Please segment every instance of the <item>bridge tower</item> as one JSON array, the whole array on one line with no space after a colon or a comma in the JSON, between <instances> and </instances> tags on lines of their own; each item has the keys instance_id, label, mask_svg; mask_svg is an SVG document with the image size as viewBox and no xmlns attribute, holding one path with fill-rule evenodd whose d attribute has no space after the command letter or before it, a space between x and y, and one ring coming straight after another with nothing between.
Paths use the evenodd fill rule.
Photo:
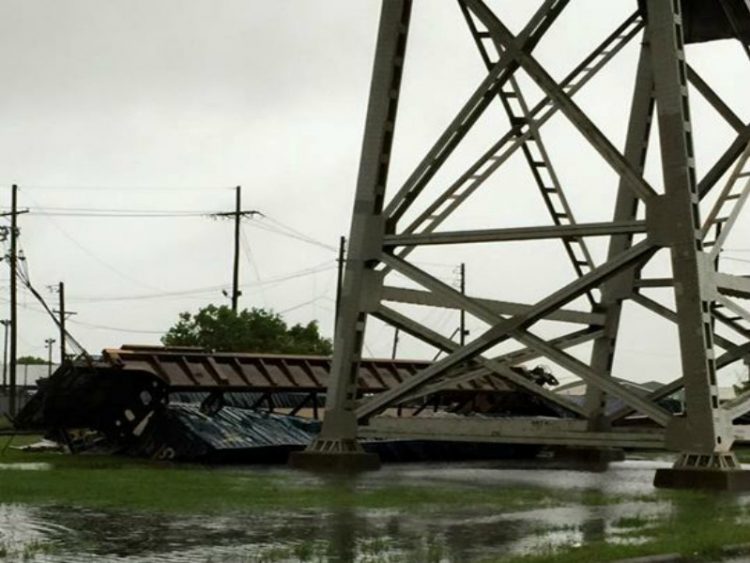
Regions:
<instances>
[{"instance_id":1,"label":"bridge tower","mask_svg":"<svg viewBox=\"0 0 750 563\"><path fill-rule=\"evenodd\" d=\"M656 485L668 487L704 486L727 489L750 486L750 479L731 450L735 441L750 436L735 420L750 410L750 393L720 403L717 371L732 365L735 370L750 353L750 306L750 276L724 269L720 258L727 239L738 226L750 191L750 127L699 74L687 58L686 45L732 39L750 57L750 4L745 0L633 0L633 12L561 79L554 78L535 52L575 0L542 0L524 27L516 35L502 19L514 2L457 0L456 15L464 20L486 70L476 88L402 185L388 183L412 11L412 0L383 0L343 287L323 430L316 442L290 460L297 467L377 468L378 458L364 452L357 439L371 437L486 441L597 448L666 448L679 454L673 469L657 471ZM533 303L510 302L501 295L466 295L421 267L411 254L420 248L445 245L463 248L555 240L570 263L570 278ZM632 303L675 324L681 372L648 395L622 383L632 374L612 372L619 334L627 320L622 307ZM488 418L464 416L398 416L407 405L422 404L441 388L491 377L528 392L567 415L557 419ZM379 394L357 396L355 377L369 317L377 318L443 352L443 357L399 385ZM518 154L530 171L529 189L537 190L548 215L546 224L520 227L475 226L471 229L440 229L474 194L479 193ZM564 180L555 168L545 135L545 124L561 115L610 168L614 179L611 193L596 193L611 219L598 222L577 222ZM576 100L577 94L629 45L639 51L631 98L623 146L617 147ZM507 128L455 180L436 187L438 173L488 108L497 104L507 117ZM733 130L733 139L705 169L697 169L691 98L702 97L717 117ZM404 304L461 310L483 325L463 345L399 309ZM514 366L543 358L586 383L585 401L575 401L523 376ZM648 265L660 255L672 273L665 277L647 277ZM646 180L647 155L659 163L661 183ZM543 326L561 321L576 328L550 338ZM682 392L682 411L669 411L660 400ZM590 242L595 236L608 241L598 257ZM648 293L656 287L671 297L668 305ZM514 264L502 264L506 276L513 274ZM512 351L496 352L509 342L515 346Z\"/></svg>"}]
</instances>

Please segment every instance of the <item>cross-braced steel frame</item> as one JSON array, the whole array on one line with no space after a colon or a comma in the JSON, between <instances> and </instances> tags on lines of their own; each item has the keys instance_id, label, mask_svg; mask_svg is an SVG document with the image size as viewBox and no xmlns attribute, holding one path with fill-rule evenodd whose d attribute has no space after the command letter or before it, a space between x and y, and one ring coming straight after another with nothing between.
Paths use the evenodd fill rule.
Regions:
<instances>
[{"instance_id":1,"label":"cross-braced steel frame","mask_svg":"<svg viewBox=\"0 0 750 563\"><path fill-rule=\"evenodd\" d=\"M750 310L738 300L750 298L750 278L720 272L718 257L750 194L750 128L687 63L680 0L647 0L559 82L536 59L534 49L568 5L570 0L545 0L517 36L483 0L457 0L488 73L403 185L385 199L412 6L410 0L383 0L383 4L340 310L337 321L334 358L322 434L307 451L309 455L358 455L358 437L465 440L598 447L666 448L681 452L677 466L732 470L739 467L731 447L746 431L732 421L750 410L750 393L720 405L716 370L750 357ZM466 296L408 260L412 251L419 246L559 239L576 273L575 279L532 305ZM611 222L577 223L543 139L543 125L559 112L564 115L620 178ZM623 306L629 300L677 324L682 375L646 397L611 376ZM517 152L525 158L552 222L536 227L447 231L438 228ZM558 420L482 419L474 417L396 417L393 408L427 397L446 386L491 375L565 410L571 417ZM357 396L355 376L370 315L443 351L447 355L395 387L374 396ZM641 44L624 150L617 149L574 100L577 93L629 43L639 40ZM511 127L413 220L404 219L443 165L486 109L499 101ZM696 176L689 92L691 85L736 133L736 138L701 179ZM397 310L389 302L461 309L490 326L463 346ZM544 357L579 377L588 385L585 404L576 403L520 375L512 366ZM643 177L654 117L658 130L664 189L658 191ZM672 278L643 279L643 268L661 248L671 255ZM534 330L537 323L563 320L581 325L578 330L554 339L545 339ZM586 241L593 236L609 237L608 253L603 263L595 263ZM521 69L544 94L540 102L530 106L518 80ZM668 308L641 291L650 287L673 287L675 309ZM684 388L684 412L671 414L657 401ZM490 349L511 339L524 348L495 358L486 354ZM701 217L700 202L720 184L718 198L704 221ZM593 348L589 362L580 361L569 349L587 343ZM391 285L389 273L402 275L421 289L409 289ZM608 395L618 398L624 406L613 413L606 408ZM636 412L647 423L623 426L619 423ZM585 297L589 310L571 310L570 303ZM737 338L729 339L717 333L717 324L733 330Z\"/></svg>"}]
</instances>

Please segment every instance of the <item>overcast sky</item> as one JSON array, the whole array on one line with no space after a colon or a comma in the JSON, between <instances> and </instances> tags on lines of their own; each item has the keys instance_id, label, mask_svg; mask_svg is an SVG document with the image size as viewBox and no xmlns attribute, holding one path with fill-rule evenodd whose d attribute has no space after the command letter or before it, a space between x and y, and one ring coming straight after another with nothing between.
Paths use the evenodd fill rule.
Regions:
<instances>
[{"instance_id":1,"label":"overcast sky","mask_svg":"<svg viewBox=\"0 0 750 563\"><path fill-rule=\"evenodd\" d=\"M181 312L210 303L229 303L220 290L231 288L232 224L205 217L210 212L232 210L235 185L243 185L244 208L262 211L268 217L244 223L241 306L271 307L293 323L318 319L325 335L332 332L337 237L348 232L380 5L376 0L107 0L0 0L0 198L9 203L11 183L20 184L20 205L33 211L20 218L21 240L32 282L54 301L46 286L66 282L73 335L92 353L126 343L155 343ZM482 79L483 67L454 0L416 0L390 187L396 189ZM441 279L455 283L457 264L466 262L469 294L532 303L573 278L560 243L525 243L418 251L413 259ZM561 116L545 127L545 141L580 222L610 219L617 178ZM443 228L487 228L551 223L524 162L516 157ZM560 79L635 8L635 0L575 0L534 54ZM638 380L674 378L679 370L674 328L636 306L628 307L616 374ZM638 48L637 40L575 98L618 147L622 146ZM689 48L690 61L746 121L750 116L749 65L737 43L723 41ZM491 108L426 193L435 195L507 129L507 121L499 104ZM733 134L693 91L699 173L703 173L730 142ZM20 353L44 356L44 339L58 335L31 295L22 293ZM514 31L518 31L540 2L497 0L491 3ZM449 336L457 326L457 313L407 308L410 313ZM392 330L372 321L367 340L366 355L390 356ZM747 274L749 225L741 225L727 267ZM192 214L184 217L122 218L74 215L89 209ZM405 336L399 349L402 357L430 357L434 352ZM661 183L657 159L649 160L648 180L658 189ZM559 324L537 329L547 336L574 328ZM607 245L592 240L594 255L601 262ZM532 104L541 93L521 76ZM666 262L657 260L649 272L663 276ZM483 331L483 324L469 320L473 336ZM652 293L670 303L668 293Z\"/></svg>"}]
</instances>

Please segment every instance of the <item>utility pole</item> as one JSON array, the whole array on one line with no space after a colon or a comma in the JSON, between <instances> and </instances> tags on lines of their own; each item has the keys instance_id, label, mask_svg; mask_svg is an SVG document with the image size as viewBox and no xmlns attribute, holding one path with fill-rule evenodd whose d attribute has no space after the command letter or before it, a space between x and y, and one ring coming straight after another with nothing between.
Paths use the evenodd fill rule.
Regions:
<instances>
[{"instance_id":1,"label":"utility pole","mask_svg":"<svg viewBox=\"0 0 750 563\"><path fill-rule=\"evenodd\" d=\"M10 319L5 319L0 321L0 325L1 323L4 328L4 339L3 360L3 364L2 385L3 391L7 391L8 385L7 376L8 368L8 342Z\"/></svg>"},{"instance_id":2,"label":"utility pole","mask_svg":"<svg viewBox=\"0 0 750 563\"><path fill-rule=\"evenodd\" d=\"M58 323L60 331L60 364L62 365L66 359L66 349L67 339L66 322L67 318L76 314L76 312L66 311L65 300L65 285L62 281L56 286L48 286L49 291L54 293L55 291L58 293L59 301L58 309L53 311L53 312L58 314Z\"/></svg>"},{"instance_id":3,"label":"utility pole","mask_svg":"<svg viewBox=\"0 0 750 563\"><path fill-rule=\"evenodd\" d=\"M16 416L16 404L17 392L16 388L17 338L18 329L17 308L17 239L18 235L17 220L17 197L18 187L15 183L12 187L11 216L10 249L10 361L10 368L9 373L10 381L9 410L12 417Z\"/></svg>"},{"instance_id":4,"label":"utility pole","mask_svg":"<svg viewBox=\"0 0 750 563\"><path fill-rule=\"evenodd\" d=\"M241 219L244 217L251 217L255 215L263 216L262 212L255 210L241 210L241 186L235 187L235 210L231 212L224 212L212 214L212 217L219 217L221 218L234 217L234 244L233 271L232 292L230 296L231 300L232 311L236 314L238 310L238 303L239 297L242 293L239 289L239 263L240 249Z\"/></svg>"},{"instance_id":5,"label":"utility pole","mask_svg":"<svg viewBox=\"0 0 750 563\"><path fill-rule=\"evenodd\" d=\"M460 346L464 347L467 334L465 323L465 309L461 307L460 312L460 317L459 336ZM459 282L460 284L460 291L462 295L466 295L465 276L465 263L461 263L459 272L460 276Z\"/></svg>"},{"instance_id":6,"label":"utility pole","mask_svg":"<svg viewBox=\"0 0 750 563\"><path fill-rule=\"evenodd\" d=\"M53 345L56 341L55 339L49 338L45 340L45 346L48 350L48 377L52 374L52 357Z\"/></svg>"},{"instance_id":7,"label":"utility pole","mask_svg":"<svg viewBox=\"0 0 750 563\"><path fill-rule=\"evenodd\" d=\"M235 213L234 217L235 221L234 228L234 253L233 272L232 307L232 311L236 314L238 310L238 300L240 295L239 284L239 260L240 248L241 194L241 186L236 186L236 198Z\"/></svg>"},{"instance_id":8,"label":"utility pole","mask_svg":"<svg viewBox=\"0 0 750 563\"><path fill-rule=\"evenodd\" d=\"M396 359L399 341L400 332L399 328L396 328L394 334L392 350L391 359Z\"/></svg>"},{"instance_id":9,"label":"utility pole","mask_svg":"<svg viewBox=\"0 0 750 563\"><path fill-rule=\"evenodd\" d=\"M465 317L466 318L465 310L461 307L460 312L460 322L458 330L453 332L450 339L453 339L458 332L460 344L463 348L465 344L466 336L470 333L466 329ZM459 289L462 295L466 295L466 276L465 263L461 263L459 267ZM399 328L395 328L392 350L392 359L396 358L400 334ZM440 350L432 361L436 361L441 354ZM453 271L455 274L455 269Z\"/></svg>"},{"instance_id":10,"label":"utility pole","mask_svg":"<svg viewBox=\"0 0 750 563\"><path fill-rule=\"evenodd\" d=\"M10 355L9 384L8 388L9 394L9 412L12 418L16 413L17 385L17 335L18 331L17 304L17 274L18 258L17 239L19 235L17 220L18 215L28 213L28 210L19 211L17 206L18 192L18 186L13 184L11 195L11 212L0 213L0 217L10 216L11 220L10 230L5 227L0 229L0 236L4 238L10 236L10 253L6 257L10 262L10 319L2 324L10 323ZM7 352L8 344L7 324L6 327L6 339L5 364L8 364ZM4 381L6 371L4 366Z\"/></svg>"},{"instance_id":11,"label":"utility pole","mask_svg":"<svg viewBox=\"0 0 750 563\"><path fill-rule=\"evenodd\" d=\"M60 336L60 362L61 366L65 362L66 346L66 332L65 323L66 319L65 306L65 295L64 282L60 281L59 284L59 308L58 312L59 314Z\"/></svg>"},{"instance_id":12,"label":"utility pole","mask_svg":"<svg viewBox=\"0 0 750 563\"><path fill-rule=\"evenodd\" d=\"M341 294L343 282L343 278L345 259L346 237L341 235L340 239L338 257L337 261L338 265L336 294L334 328L334 336L335 334L339 315L341 298Z\"/></svg>"}]
</instances>

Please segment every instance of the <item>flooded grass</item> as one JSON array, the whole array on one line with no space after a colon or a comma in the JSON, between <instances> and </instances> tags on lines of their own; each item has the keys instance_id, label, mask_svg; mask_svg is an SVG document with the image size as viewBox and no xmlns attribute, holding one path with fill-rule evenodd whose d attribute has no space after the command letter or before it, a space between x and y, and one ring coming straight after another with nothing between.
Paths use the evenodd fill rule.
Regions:
<instances>
[{"instance_id":1,"label":"flooded grass","mask_svg":"<svg viewBox=\"0 0 750 563\"><path fill-rule=\"evenodd\" d=\"M382 508L446 506L502 506L506 509L553 506L568 502L596 505L612 502L612 497L606 497L594 491L555 491L534 487L496 488L478 488L463 484L447 484L437 487L380 483L376 488L362 485L343 476L323 479L284 469L249 471L245 468L213 468L152 462L116 457L85 455L74 456L57 453L29 453L3 447L10 438L3 437L0 441L0 463L5 467L0 473L0 502L41 504L48 503L95 507L127 508L167 512L219 512L235 509L269 509L351 506L366 508ZM49 464L50 470L29 473L27 464ZM14 445L36 441L37 437L15 437Z\"/></svg>"},{"instance_id":2,"label":"flooded grass","mask_svg":"<svg viewBox=\"0 0 750 563\"><path fill-rule=\"evenodd\" d=\"M51 551L48 546L44 544L30 544L32 543L20 546L6 546L4 545L0 546L0 557L3 561L8 560L18 560L27 561L42 553L47 553Z\"/></svg>"},{"instance_id":3,"label":"flooded grass","mask_svg":"<svg viewBox=\"0 0 750 563\"><path fill-rule=\"evenodd\" d=\"M496 560L506 563L541 563L551 561L562 563L577 563L585 561L602 562L653 555L677 554L691 561L703 561L710 562L723 561L730 554L725 548L746 543L750 537L750 526L742 525L724 521L710 524L697 520L690 525L676 525L670 520L648 531L648 539L642 543L632 544L623 544L610 541L597 541L565 548L554 547L531 555L519 556Z\"/></svg>"},{"instance_id":4,"label":"flooded grass","mask_svg":"<svg viewBox=\"0 0 750 563\"><path fill-rule=\"evenodd\" d=\"M624 531L601 539L561 548L557 546L531 554L519 555L498 560L510 563L540 563L548 561L567 563L586 561L615 561L620 559L650 555L678 554L693 561L721 561L728 557L727 548L747 544L750 540L750 512L740 496L735 495L679 491L655 492L655 497L670 502L672 508L666 515L657 518L641 515L618 518L611 523L612 527Z\"/></svg>"},{"instance_id":5,"label":"flooded grass","mask_svg":"<svg viewBox=\"0 0 750 563\"><path fill-rule=\"evenodd\" d=\"M747 497L655 490L651 484L654 469L667 463L656 459L614 463L606 473L587 473L578 471L511 469L495 463L394 465L354 478L318 476L282 468L184 466L115 457L22 452L6 446L7 437L0 437L0 516L0 560L73 561L299 561L426 562L478 561L515 563L605 561L652 554L675 553L711 561L721 557L723 546L750 542L750 501ZM13 445L36 441L36 437L15 437ZM27 464L43 467L31 472Z\"/></svg>"},{"instance_id":6,"label":"flooded grass","mask_svg":"<svg viewBox=\"0 0 750 563\"><path fill-rule=\"evenodd\" d=\"M623 517L613 522L613 526L617 528L633 528L637 529L645 527L650 521L650 519L644 516L640 515L629 517Z\"/></svg>"}]
</instances>

